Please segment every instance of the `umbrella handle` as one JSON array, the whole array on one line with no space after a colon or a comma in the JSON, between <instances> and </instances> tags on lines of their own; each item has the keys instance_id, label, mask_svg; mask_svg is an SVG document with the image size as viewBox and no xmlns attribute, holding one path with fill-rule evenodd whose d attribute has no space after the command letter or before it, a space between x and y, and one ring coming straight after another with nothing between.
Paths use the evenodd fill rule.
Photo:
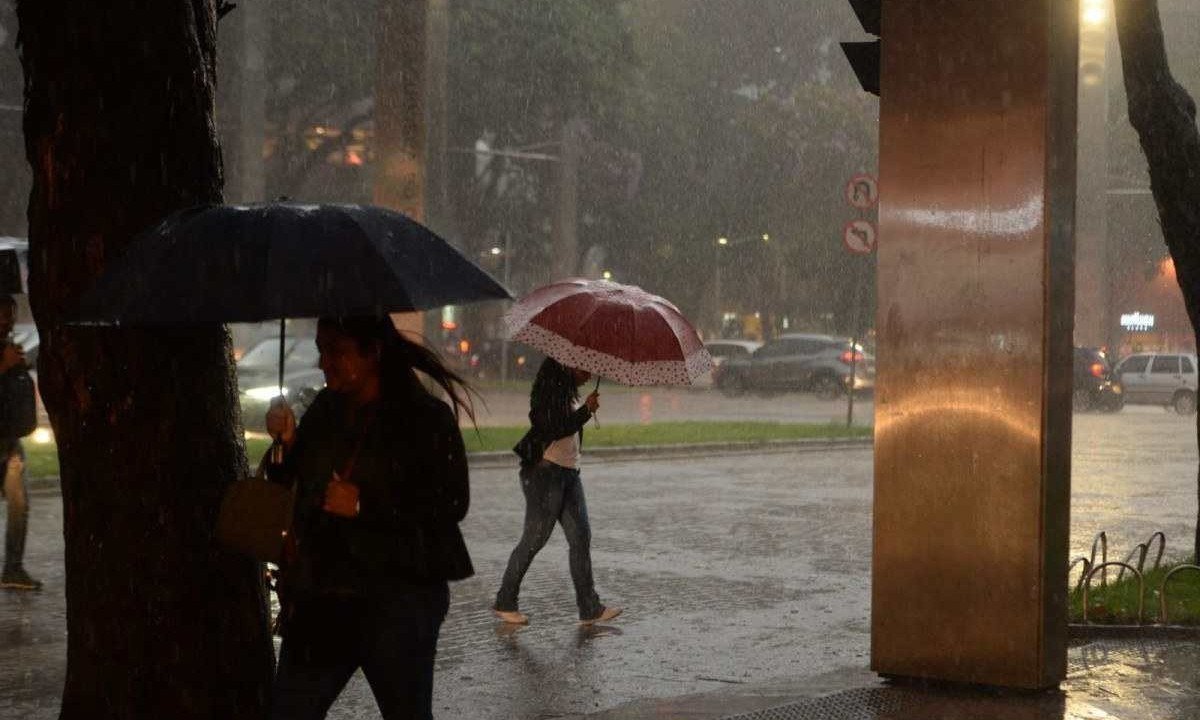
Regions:
<instances>
[{"instance_id":1,"label":"umbrella handle","mask_svg":"<svg viewBox=\"0 0 1200 720\"><path fill-rule=\"evenodd\" d=\"M593 392L598 392L599 387L601 378L597 374L596 380L596 384ZM594 424L597 429L600 425L598 415L594 414L593 415Z\"/></svg>"},{"instance_id":2,"label":"umbrella handle","mask_svg":"<svg viewBox=\"0 0 1200 720\"><path fill-rule=\"evenodd\" d=\"M283 392L285 366L285 350L286 318L281 317L280 322L279 368L279 374L278 381L279 393L282 398Z\"/></svg>"}]
</instances>

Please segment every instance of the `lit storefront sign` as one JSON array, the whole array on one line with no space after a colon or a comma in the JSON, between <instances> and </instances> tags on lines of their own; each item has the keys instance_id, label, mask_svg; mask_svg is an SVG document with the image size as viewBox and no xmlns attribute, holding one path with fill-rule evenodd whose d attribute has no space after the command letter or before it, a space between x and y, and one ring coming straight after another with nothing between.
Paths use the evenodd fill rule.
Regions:
<instances>
[{"instance_id":1,"label":"lit storefront sign","mask_svg":"<svg viewBox=\"0 0 1200 720\"><path fill-rule=\"evenodd\" d=\"M1147 314L1138 312L1121 315L1120 322L1121 327L1130 332L1150 332L1155 326L1155 316L1151 314Z\"/></svg>"}]
</instances>

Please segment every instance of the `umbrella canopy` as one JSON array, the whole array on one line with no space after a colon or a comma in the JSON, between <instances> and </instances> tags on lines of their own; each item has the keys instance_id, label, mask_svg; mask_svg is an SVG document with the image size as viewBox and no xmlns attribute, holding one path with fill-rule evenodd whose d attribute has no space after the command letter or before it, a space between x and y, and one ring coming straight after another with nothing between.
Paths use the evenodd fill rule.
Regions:
<instances>
[{"instance_id":1,"label":"umbrella canopy","mask_svg":"<svg viewBox=\"0 0 1200 720\"><path fill-rule=\"evenodd\" d=\"M511 338L529 345L566 365L582 369L627 385L687 385L711 368L711 357L691 324L671 302L636 287L602 280L571 279L550 284L533 291L515 304L505 318Z\"/></svg>"},{"instance_id":2,"label":"umbrella canopy","mask_svg":"<svg viewBox=\"0 0 1200 720\"><path fill-rule=\"evenodd\" d=\"M84 296L74 321L84 323L145 325L202 322L254 322L287 317L378 315L511 297L504 287L436 234L403 214L375 206L280 202L263 204L202 206L177 212L135 239Z\"/></svg>"}]
</instances>

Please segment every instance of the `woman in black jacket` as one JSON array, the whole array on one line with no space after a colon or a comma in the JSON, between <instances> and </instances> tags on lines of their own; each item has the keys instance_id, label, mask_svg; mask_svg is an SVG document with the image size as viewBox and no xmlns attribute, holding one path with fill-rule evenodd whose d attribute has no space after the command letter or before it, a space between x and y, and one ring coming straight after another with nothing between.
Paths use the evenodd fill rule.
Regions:
<instances>
[{"instance_id":1,"label":"woman in black jacket","mask_svg":"<svg viewBox=\"0 0 1200 720\"><path fill-rule=\"evenodd\" d=\"M556 523L561 524L569 545L569 560L581 625L614 619L622 609L602 605L595 590L590 555L590 526L578 467L584 426L599 407L598 393L593 391L577 409L578 389L591 378L588 372L567 367L548 357L540 367L531 391L530 430L513 449L521 459L520 482L527 503L522 537L511 554L493 610L495 615L505 623L526 624L529 618L517 609L520 584L533 559L547 542Z\"/></svg>"},{"instance_id":2,"label":"woman in black jacket","mask_svg":"<svg viewBox=\"0 0 1200 720\"><path fill-rule=\"evenodd\" d=\"M456 411L427 391L415 374L417 369L438 383L457 407L471 413L462 381L428 350L401 337L387 318L321 319L316 339L327 387L314 399L298 428L287 404L273 405L266 426L287 448L280 474L296 481L296 505L289 548L282 571L283 641L273 694L272 718L323 718L352 674L361 666L384 718L430 718L434 659L439 631L449 605L448 581L466 578L474 573L458 524L465 516L470 503L467 464Z\"/></svg>"}]
</instances>

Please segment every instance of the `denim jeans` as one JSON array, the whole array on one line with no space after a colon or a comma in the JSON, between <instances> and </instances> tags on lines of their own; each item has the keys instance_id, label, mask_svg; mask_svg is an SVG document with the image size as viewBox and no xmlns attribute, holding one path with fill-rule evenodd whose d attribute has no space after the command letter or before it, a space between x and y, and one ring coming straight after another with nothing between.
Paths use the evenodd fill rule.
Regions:
<instances>
[{"instance_id":1,"label":"denim jeans","mask_svg":"<svg viewBox=\"0 0 1200 720\"><path fill-rule=\"evenodd\" d=\"M498 610L517 611L520 584L534 558L547 542L556 523L561 524L569 546L569 561L580 619L591 619L599 615L603 608L594 587L590 550L591 532L579 470L561 467L543 460L530 470L521 472L521 483L526 502L526 511L522 536L510 557L495 604Z\"/></svg>"},{"instance_id":2,"label":"denim jeans","mask_svg":"<svg viewBox=\"0 0 1200 720\"><path fill-rule=\"evenodd\" d=\"M445 582L427 585L415 585L381 598L319 597L300 603L285 629L273 691L271 720L322 720L354 672L361 666L384 720L428 720L432 718L432 687L438 635L449 606L449 586Z\"/></svg>"},{"instance_id":3,"label":"denim jeans","mask_svg":"<svg viewBox=\"0 0 1200 720\"><path fill-rule=\"evenodd\" d=\"M27 475L23 468L18 472L8 472L7 461L11 454L16 454L24 461L24 453L20 443L15 442L9 454L4 456L0 472L4 472L3 491L7 506L7 515L5 539L5 554L4 567L6 571L22 568L27 534L27 527L29 508L28 502Z\"/></svg>"}]
</instances>

